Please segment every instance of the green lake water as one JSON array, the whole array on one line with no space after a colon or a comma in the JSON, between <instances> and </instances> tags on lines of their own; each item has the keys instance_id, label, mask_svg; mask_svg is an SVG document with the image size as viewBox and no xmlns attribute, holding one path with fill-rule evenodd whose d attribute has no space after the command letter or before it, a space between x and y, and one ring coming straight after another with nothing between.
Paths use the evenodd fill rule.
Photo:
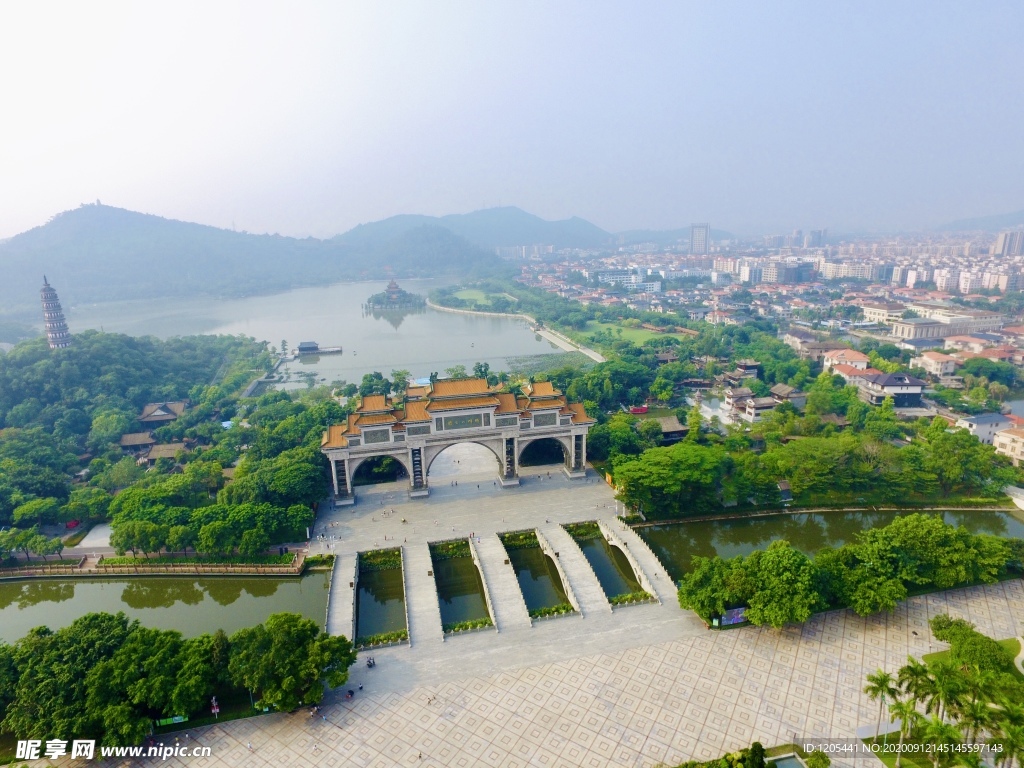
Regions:
<instances>
[{"instance_id":1,"label":"green lake water","mask_svg":"<svg viewBox=\"0 0 1024 768\"><path fill-rule=\"evenodd\" d=\"M360 572L356 602L356 634L357 638L384 633L406 630L405 599L401 568Z\"/></svg>"},{"instance_id":2,"label":"green lake water","mask_svg":"<svg viewBox=\"0 0 1024 768\"><path fill-rule=\"evenodd\" d=\"M328 598L329 573L318 572L291 578L224 577L220 578L142 577L130 581L117 579L41 579L0 583L0 640L14 642L34 627L42 625L57 629L70 625L74 620L90 612L122 612L148 627L179 630L186 638L222 629L229 633L260 623L275 612L297 612L323 626Z\"/></svg>"},{"instance_id":3,"label":"green lake water","mask_svg":"<svg viewBox=\"0 0 1024 768\"><path fill-rule=\"evenodd\" d=\"M515 549L508 552L511 564L514 569L528 610L532 611L542 608L548 608L569 602L567 596L554 563L538 546L520 549Z\"/></svg>"},{"instance_id":4,"label":"green lake water","mask_svg":"<svg viewBox=\"0 0 1024 768\"><path fill-rule=\"evenodd\" d=\"M597 577L605 594L609 598L624 594L640 591L641 587L630 564L625 555L617 546L612 546L602 536L577 542Z\"/></svg>"},{"instance_id":5,"label":"green lake water","mask_svg":"<svg viewBox=\"0 0 1024 768\"><path fill-rule=\"evenodd\" d=\"M433 569L439 601L442 624L447 625L459 622L489 618L484 593L484 589L479 570L471 557L458 557L434 562Z\"/></svg>"},{"instance_id":6,"label":"green lake water","mask_svg":"<svg viewBox=\"0 0 1024 768\"><path fill-rule=\"evenodd\" d=\"M811 514L782 514L751 518L694 522L636 528L636 532L660 558L673 580L678 580L689 570L691 559L696 556L729 558L767 547L775 539L785 539L810 556L825 547L837 547L852 541L860 531L885 526L897 517L911 512L832 512ZM986 533L1024 539L1024 521L1009 512L969 511L941 513L947 523L964 526L973 533Z\"/></svg>"}]
</instances>

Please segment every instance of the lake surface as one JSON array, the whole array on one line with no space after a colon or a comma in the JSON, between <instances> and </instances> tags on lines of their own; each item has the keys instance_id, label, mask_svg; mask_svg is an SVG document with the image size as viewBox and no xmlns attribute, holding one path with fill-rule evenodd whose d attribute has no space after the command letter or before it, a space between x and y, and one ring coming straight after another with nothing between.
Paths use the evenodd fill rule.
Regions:
<instances>
[{"instance_id":1,"label":"lake surface","mask_svg":"<svg viewBox=\"0 0 1024 768\"><path fill-rule=\"evenodd\" d=\"M678 581L689 569L693 556L730 558L766 548L775 539L785 539L809 556L826 547L837 547L852 541L860 531L885 526L897 517L911 512L833 512L817 514L783 514L752 518L696 522L642 527L634 529L659 557L673 580ZM1024 521L1008 512L972 511L941 513L946 523L963 526L973 533L986 533L1024 539Z\"/></svg>"},{"instance_id":2,"label":"lake surface","mask_svg":"<svg viewBox=\"0 0 1024 768\"><path fill-rule=\"evenodd\" d=\"M35 626L45 625L55 630L69 625L76 619L90 612L122 612L148 627L179 630L186 638L223 629L227 634L260 623L275 612L297 612L323 627L328 597L329 573L318 572L292 578L252 577L195 578L175 577L140 577L134 580L108 579L77 580L41 579L0 583L0 640L15 642Z\"/></svg>"},{"instance_id":3,"label":"lake surface","mask_svg":"<svg viewBox=\"0 0 1024 768\"><path fill-rule=\"evenodd\" d=\"M360 572L356 602L356 638L367 637L373 635L406 630L405 599L401 568Z\"/></svg>"},{"instance_id":4,"label":"lake surface","mask_svg":"<svg viewBox=\"0 0 1024 768\"><path fill-rule=\"evenodd\" d=\"M611 598L621 595L640 591L641 587L630 564L624 553L616 546L612 546L602 536L577 542L597 577L606 597Z\"/></svg>"},{"instance_id":5,"label":"lake surface","mask_svg":"<svg viewBox=\"0 0 1024 768\"><path fill-rule=\"evenodd\" d=\"M528 611L557 606L569 602L554 562L538 547L527 548L515 549L508 552L511 564L515 571Z\"/></svg>"},{"instance_id":6,"label":"lake surface","mask_svg":"<svg viewBox=\"0 0 1024 768\"><path fill-rule=\"evenodd\" d=\"M439 601L441 617L443 627L458 622L477 620L489 617L484 594L484 589L479 570L471 557L459 557L436 561L432 564Z\"/></svg>"},{"instance_id":7,"label":"lake surface","mask_svg":"<svg viewBox=\"0 0 1024 768\"><path fill-rule=\"evenodd\" d=\"M141 302L122 302L66 307L72 332L90 328L136 335L170 336L201 334L244 334L279 347L284 339L292 349L301 341L315 341L323 347L343 346L343 354L304 358L285 366L294 378L300 372L313 373L329 382L340 379L358 383L365 372L379 371L388 377L393 369L407 369L417 378L461 364L471 369L475 362L487 362L496 370L507 369L507 358L560 352L558 348L531 331L525 321L504 318L456 314L425 308L411 312L365 313L362 306L370 296L383 290L387 282L338 283L330 286L295 289L279 294L233 299L165 299ZM451 284L450 280L410 280L400 283L404 289L426 296L431 290ZM298 379L292 385L305 386Z\"/></svg>"}]
</instances>

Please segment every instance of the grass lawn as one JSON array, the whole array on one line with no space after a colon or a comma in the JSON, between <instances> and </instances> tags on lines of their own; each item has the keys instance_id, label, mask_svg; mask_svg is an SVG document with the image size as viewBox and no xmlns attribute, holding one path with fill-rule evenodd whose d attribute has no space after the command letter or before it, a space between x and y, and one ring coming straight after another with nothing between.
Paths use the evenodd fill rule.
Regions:
<instances>
[{"instance_id":1,"label":"grass lawn","mask_svg":"<svg viewBox=\"0 0 1024 768\"><path fill-rule=\"evenodd\" d=\"M883 491L854 493L850 492L821 493L817 494L807 493L797 495L793 502L794 507L863 506L892 506L896 504L902 507L921 506L948 507L969 507L976 506L1013 508L1014 504L1009 497L943 496L939 493L922 496L913 496L901 499L897 502L885 498Z\"/></svg>"},{"instance_id":2,"label":"grass lawn","mask_svg":"<svg viewBox=\"0 0 1024 768\"><path fill-rule=\"evenodd\" d=\"M1012 660L1020 653L1021 648L1019 640L1015 638L1010 638L997 641L1009 654ZM934 664L948 659L950 652L947 650L923 655L922 660L928 664ZM1019 679L1024 679L1024 677L1014 664L1013 672Z\"/></svg>"},{"instance_id":3,"label":"grass lawn","mask_svg":"<svg viewBox=\"0 0 1024 768\"><path fill-rule=\"evenodd\" d=\"M915 736L904 740L904 747L911 744L921 745L922 752L903 752L900 764L902 768L934 768L933 764L924 750L925 746L923 741ZM877 752L875 756L889 768L895 768L896 752ZM887 738L888 742L898 744L899 738L899 733L890 733ZM874 738L868 738L863 740L866 745L877 742ZM880 735L877 741L879 745L887 740Z\"/></svg>"},{"instance_id":4,"label":"grass lawn","mask_svg":"<svg viewBox=\"0 0 1024 768\"><path fill-rule=\"evenodd\" d=\"M464 289L453 294L458 298L468 301L473 301L479 306L490 305L491 301L489 295L477 289Z\"/></svg>"},{"instance_id":5,"label":"grass lawn","mask_svg":"<svg viewBox=\"0 0 1024 768\"><path fill-rule=\"evenodd\" d=\"M639 345L653 338L659 338L670 337L680 339L685 337L681 334L669 333L660 333L641 328L633 328L625 327L617 324L589 321L584 333L592 333L605 330L610 330L616 337L620 336L618 332L621 328L621 338L632 342Z\"/></svg>"}]
</instances>

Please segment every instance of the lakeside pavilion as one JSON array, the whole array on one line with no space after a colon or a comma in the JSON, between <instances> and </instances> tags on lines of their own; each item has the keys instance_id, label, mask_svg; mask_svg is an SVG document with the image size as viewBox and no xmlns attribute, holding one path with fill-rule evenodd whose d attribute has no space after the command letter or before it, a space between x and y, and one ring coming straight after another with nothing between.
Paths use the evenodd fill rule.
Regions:
<instances>
[{"instance_id":1,"label":"lakeside pavilion","mask_svg":"<svg viewBox=\"0 0 1024 768\"><path fill-rule=\"evenodd\" d=\"M324 434L320 448L330 461L335 501L339 504L355 503L352 479L359 466L368 460L388 456L401 463L409 476L411 497L428 496L429 465L448 447L462 443L476 443L489 449L496 459L498 480L502 487L519 485L520 456L528 446L542 440L554 440L562 447L564 472L569 479L585 478L587 432L596 421L587 416L581 403L571 403L547 381L525 385L521 395L501 392L482 378L440 379L425 385L409 385L401 399L377 394L363 397L357 410L343 424L331 425Z\"/></svg>"}]
</instances>

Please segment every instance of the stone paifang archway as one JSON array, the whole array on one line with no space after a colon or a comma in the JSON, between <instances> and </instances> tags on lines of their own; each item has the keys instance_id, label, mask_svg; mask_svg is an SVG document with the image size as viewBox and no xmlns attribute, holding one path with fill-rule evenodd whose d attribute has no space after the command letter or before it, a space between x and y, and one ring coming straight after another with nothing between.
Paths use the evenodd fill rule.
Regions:
<instances>
[{"instance_id":1,"label":"stone paifang archway","mask_svg":"<svg viewBox=\"0 0 1024 768\"><path fill-rule=\"evenodd\" d=\"M563 446L565 458L563 470L569 478L585 477L587 431L594 423L579 403L568 403L563 394L546 381L524 386L522 394L506 393L478 378L440 380L408 387L401 399L378 394L363 397L359 407L344 424L332 425L324 434L321 449L330 461L335 500L341 504L355 503L351 479L356 468L369 457L389 456L400 462L408 473L412 498L429 495L427 476L429 466L442 451L455 444L470 442L485 446L496 456L500 484L505 487L519 484L519 460L525 446L542 438L554 438Z\"/></svg>"}]
</instances>

